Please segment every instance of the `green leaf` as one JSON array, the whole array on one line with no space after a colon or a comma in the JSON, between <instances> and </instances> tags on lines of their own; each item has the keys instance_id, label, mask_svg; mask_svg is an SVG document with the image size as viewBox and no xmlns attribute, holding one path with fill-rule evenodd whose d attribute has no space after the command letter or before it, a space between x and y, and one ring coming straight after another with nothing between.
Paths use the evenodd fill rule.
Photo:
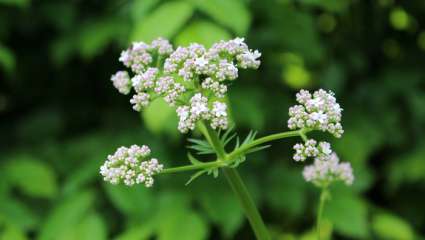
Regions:
<instances>
[{"instance_id":1,"label":"green leaf","mask_svg":"<svg viewBox=\"0 0 425 240\"><path fill-rule=\"evenodd\" d=\"M373 182L373 175L367 164L368 159L378 147L382 144L383 138L382 132L376 124L374 124L374 120L366 115L356 111L350 112L347 111L345 115L345 120L344 125L347 126L344 130L345 130L343 137L333 142L334 149L338 154L341 160L349 162L352 164L356 178L354 182L353 189L360 191L363 191L369 188Z\"/></svg>"},{"instance_id":2,"label":"green leaf","mask_svg":"<svg viewBox=\"0 0 425 240\"><path fill-rule=\"evenodd\" d=\"M89 160L81 166L78 167L78 171L74 171L68 178L66 182L62 185L62 193L65 195L74 193L78 191L86 185L92 181L102 179L99 175L99 167L101 163L98 161L94 161L91 159L96 159L99 156L94 156L96 158L92 158L88 157ZM106 154L98 154L102 156L106 156ZM91 154L95 155L94 153Z\"/></svg>"},{"instance_id":3,"label":"green leaf","mask_svg":"<svg viewBox=\"0 0 425 240\"><path fill-rule=\"evenodd\" d=\"M226 30L215 24L207 21L194 21L180 32L176 37L175 44L182 45L188 45L191 43L196 42L204 45L208 47L212 45L212 44L221 40L227 40L231 38L231 36Z\"/></svg>"},{"instance_id":4,"label":"green leaf","mask_svg":"<svg viewBox=\"0 0 425 240\"><path fill-rule=\"evenodd\" d=\"M306 184L305 184L301 174L297 171L293 171L293 169L288 169L288 167L283 165L274 165L268 174L266 179L267 183L265 186L267 186L265 193L266 199L267 204L280 213L284 213L290 216L301 216L305 212L307 203L306 201L307 199Z\"/></svg>"},{"instance_id":5,"label":"green leaf","mask_svg":"<svg viewBox=\"0 0 425 240\"><path fill-rule=\"evenodd\" d=\"M175 240L177 235L179 239L196 240L206 239L208 235L208 229L206 224L201 217L190 209L190 200L187 194L183 194L179 192L162 192L157 198L155 216L151 217L151 220L155 222L156 230L156 239L163 240Z\"/></svg>"},{"instance_id":6,"label":"green leaf","mask_svg":"<svg viewBox=\"0 0 425 240\"><path fill-rule=\"evenodd\" d=\"M425 166L424 162L425 150L425 143L420 143L417 148L405 154L396 157L391 163L388 168L389 175L389 179L392 187L397 187L403 183L414 183L420 181L425 181Z\"/></svg>"},{"instance_id":7,"label":"green leaf","mask_svg":"<svg viewBox=\"0 0 425 240\"><path fill-rule=\"evenodd\" d=\"M124 23L117 20L120 19L101 19L99 20L82 25L83 27L81 30L78 45L80 53L82 57L88 59L93 57L100 53L110 42L119 36L124 34L126 29Z\"/></svg>"},{"instance_id":8,"label":"green leaf","mask_svg":"<svg viewBox=\"0 0 425 240\"><path fill-rule=\"evenodd\" d=\"M84 218L87 213L91 208L94 202L94 195L92 192L86 191L73 196L61 202L58 206L54 208L47 218L40 231L38 240L52 240L57 239L58 236L64 236L68 234L70 230L73 231Z\"/></svg>"},{"instance_id":9,"label":"green leaf","mask_svg":"<svg viewBox=\"0 0 425 240\"><path fill-rule=\"evenodd\" d=\"M115 240L133 240L150 239L149 237L154 233L155 227L156 222L152 221L149 221L148 223L131 227L127 229L117 237L116 236Z\"/></svg>"},{"instance_id":10,"label":"green leaf","mask_svg":"<svg viewBox=\"0 0 425 240\"><path fill-rule=\"evenodd\" d=\"M242 226L244 219L243 213L238 201L233 195L231 191L226 191L228 190L214 184L211 185L208 192L204 191L199 194L199 203L209 219L219 227L221 232L226 239L232 239L237 230Z\"/></svg>"},{"instance_id":11,"label":"green leaf","mask_svg":"<svg viewBox=\"0 0 425 240\"><path fill-rule=\"evenodd\" d=\"M264 97L263 93L252 87L241 87L230 92L229 98L230 99L232 115L234 116L234 121L244 126L254 129L259 130L263 128L265 123L265 108ZM248 98L245 96L251 96Z\"/></svg>"},{"instance_id":12,"label":"green leaf","mask_svg":"<svg viewBox=\"0 0 425 240\"><path fill-rule=\"evenodd\" d=\"M197 178L204 174L205 173L209 171L207 170L201 170L195 173L196 174L191 175L190 179L185 183L186 186L190 184L192 182Z\"/></svg>"},{"instance_id":13,"label":"green leaf","mask_svg":"<svg viewBox=\"0 0 425 240\"><path fill-rule=\"evenodd\" d=\"M287 51L293 52L302 55L306 62L317 62L321 60L324 56L324 49L320 41L319 35L317 30L315 27L315 21L311 15L303 11L298 11L292 8L283 8L279 10L280 18L276 19L280 31L285 34L281 36L281 40Z\"/></svg>"},{"instance_id":14,"label":"green leaf","mask_svg":"<svg viewBox=\"0 0 425 240\"><path fill-rule=\"evenodd\" d=\"M105 221L101 218L101 216L95 213L92 213L83 219L79 225L77 226L76 231L74 235L75 237L71 239L88 240L106 240L107 238L107 233Z\"/></svg>"},{"instance_id":15,"label":"green leaf","mask_svg":"<svg viewBox=\"0 0 425 240\"><path fill-rule=\"evenodd\" d=\"M193 240L202 240L207 238L208 234L208 227L200 215L192 211L188 210L182 210L180 211L175 211L174 214L169 214L161 223L159 227L158 240L175 240L178 235L178 239Z\"/></svg>"},{"instance_id":16,"label":"green leaf","mask_svg":"<svg viewBox=\"0 0 425 240\"><path fill-rule=\"evenodd\" d=\"M387 213L381 213L374 216L372 222L372 228L375 233L379 239L398 240L411 240L415 239L414 233L412 228L410 224L404 220L394 215Z\"/></svg>"},{"instance_id":17,"label":"green leaf","mask_svg":"<svg viewBox=\"0 0 425 240\"><path fill-rule=\"evenodd\" d=\"M28 239L25 234L22 230L15 226L10 224L6 224L6 226L2 230L4 231L0 231L0 239L3 240L24 240Z\"/></svg>"},{"instance_id":18,"label":"green leaf","mask_svg":"<svg viewBox=\"0 0 425 240\"><path fill-rule=\"evenodd\" d=\"M6 47L1 44L0 45L0 66L2 66L6 72L10 73L14 70L16 63L15 57L12 51ZM3 0L0 0L0 4L1 2Z\"/></svg>"},{"instance_id":19,"label":"green leaf","mask_svg":"<svg viewBox=\"0 0 425 240\"><path fill-rule=\"evenodd\" d=\"M190 149L192 149L197 151L197 154L201 155L204 154L211 154L215 153L214 149L211 146L208 141L204 140L201 140L190 138L187 140L193 144L187 147Z\"/></svg>"},{"instance_id":20,"label":"green leaf","mask_svg":"<svg viewBox=\"0 0 425 240\"><path fill-rule=\"evenodd\" d=\"M194 165L196 165L202 163L202 162L192 156L193 155L189 152L187 155L190 162Z\"/></svg>"},{"instance_id":21,"label":"green leaf","mask_svg":"<svg viewBox=\"0 0 425 240\"><path fill-rule=\"evenodd\" d=\"M143 21L140 21L135 24L133 31L131 35L131 41L151 41L158 37L170 38L176 34L179 30L186 22L192 15L193 11L192 5L186 2L180 1L173 1L169 2L166 2L157 8L149 15L145 17Z\"/></svg>"},{"instance_id":22,"label":"green leaf","mask_svg":"<svg viewBox=\"0 0 425 240\"><path fill-rule=\"evenodd\" d=\"M363 239L367 239L369 235L369 230L367 216L367 208L365 202L359 197L348 191L339 192L331 190L331 199L326 202L324 210L324 214L325 218L329 219L334 225L336 231L348 237L358 238Z\"/></svg>"},{"instance_id":23,"label":"green leaf","mask_svg":"<svg viewBox=\"0 0 425 240\"><path fill-rule=\"evenodd\" d=\"M55 173L51 167L43 162L36 159L31 156L22 155L14 158L6 165L6 172L8 175L8 179L11 183L11 184L16 186L24 193L32 197L52 198L56 195L58 190Z\"/></svg>"},{"instance_id":24,"label":"green leaf","mask_svg":"<svg viewBox=\"0 0 425 240\"><path fill-rule=\"evenodd\" d=\"M33 211L32 209L25 205L17 199L9 197L0 197L0 219L4 219L8 223L18 227L24 230L28 230L36 228L37 225L40 219Z\"/></svg>"},{"instance_id":25,"label":"green leaf","mask_svg":"<svg viewBox=\"0 0 425 240\"><path fill-rule=\"evenodd\" d=\"M142 115L145 123L148 129L155 133L171 133L177 135L176 127L178 122L177 116L174 109L167 104L163 99L158 98L151 103L143 112Z\"/></svg>"},{"instance_id":26,"label":"green leaf","mask_svg":"<svg viewBox=\"0 0 425 240\"><path fill-rule=\"evenodd\" d=\"M142 187L131 188L126 186L118 185L112 185L105 182L104 187L109 198L112 202L115 207L122 213L130 217L134 217L136 219L144 219L148 217L151 213L151 207L154 201L151 191L149 189Z\"/></svg>"},{"instance_id":27,"label":"green leaf","mask_svg":"<svg viewBox=\"0 0 425 240\"><path fill-rule=\"evenodd\" d=\"M237 0L191 0L196 5L198 9L207 14L211 17L216 21L221 24L232 29L235 33L242 36L246 34L250 24L251 18L250 12L246 6L243 1Z\"/></svg>"},{"instance_id":28,"label":"green leaf","mask_svg":"<svg viewBox=\"0 0 425 240\"><path fill-rule=\"evenodd\" d=\"M137 22L138 21L142 21L143 19L159 1L160 0L135 0L132 5L131 8L131 14L133 21Z\"/></svg>"}]
</instances>

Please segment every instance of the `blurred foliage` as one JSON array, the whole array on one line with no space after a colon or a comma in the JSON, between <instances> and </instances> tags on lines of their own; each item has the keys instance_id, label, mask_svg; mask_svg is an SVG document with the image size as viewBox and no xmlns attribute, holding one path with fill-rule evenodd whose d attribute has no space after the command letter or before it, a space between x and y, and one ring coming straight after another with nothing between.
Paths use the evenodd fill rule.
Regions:
<instances>
[{"instance_id":1,"label":"blurred foliage","mask_svg":"<svg viewBox=\"0 0 425 240\"><path fill-rule=\"evenodd\" d=\"M217 40L245 36L250 46L261 50L263 63L258 71L243 72L230 93L231 113L240 133L246 133L251 129L259 131L260 135L286 129L287 109L294 101L294 93L300 88L322 88L334 90L344 109L345 136L333 142L341 158L353 163L356 179L354 187L335 186L332 190L332 199L325 209L324 235L333 234L334 239L424 239L425 231L425 158L423 134L425 130L425 86L424 73L425 55L424 2L419 0L405 1L384 0L368 1L342 0L191 0L169 1L152 0L56 1L0 0L0 170L0 240L51 239L111 239L130 240L156 238L161 240L252 239L252 234L235 198L221 178L202 177L185 188L189 173L160 177L154 189L115 187L103 183L97 171L106 156L120 145L149 144L156 156L170 166L187 164L185 142L176 129L176 118L172 110L159 101L141 115L131 110L128 99L115 91L109 81L110 75L121 68L117 60L120 52L133 40L150 40L160 35L184 45L194 41L210 45ZM318 195L316 189L304 182L300 174L301 166L291 161L291 141L287 143L277 142L267 152L255 153L240 169L275 238L283 240L314 239L313 226Z\"/></svg>"}]
</instances>

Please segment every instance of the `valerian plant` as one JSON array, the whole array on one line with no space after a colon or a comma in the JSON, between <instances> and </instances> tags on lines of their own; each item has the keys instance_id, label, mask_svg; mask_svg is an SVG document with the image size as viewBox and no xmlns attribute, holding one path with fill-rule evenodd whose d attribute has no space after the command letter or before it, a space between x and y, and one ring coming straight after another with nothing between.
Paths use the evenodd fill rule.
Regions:
<instances>
[{"instance_id":1,"label":"valerian plant","mask_svg":"<svg viewBox=\"0 0 425 240\"><path fill-rule=\"evenodd\" d=\"M341 119L342 108L336 101L333 93L321 89L311 93L303 89L295 96L298 104L289 109L288 131L281 132L258 138L253 130L242 140L229 125L229 119L226 95L228 87L237 79L239 69L258 69L261 53L257 50L250 50L242 37L227 41L221 41L208 48L200 44L193 43L186 47L173 47L166 39L158 38L149 44L142 42L135 42L126 50L122 52L119 60L133 72L119 71L110 79L121 94L133 94L130 101L135 111L140 111L156 98L162 98L171 106L175 108L179 120L177 128L181 133L187 133L197 128L203 135L204 139L187 139L191 144L189 148L196 151L197 155L212 154L217 158L213 161L203 161L188 153L189 165L166 168L155 158L149 158L151 153L148 146L140 146L120 147L113 155L109 155L100 172L105 181L115 184L122 183L129 186L144 184L147 188L152 186L156 175L190 171L195 171L187 184L203 174L213 174L216 178L221 170L236 195L257 239L264 240L270 239L267 229L237 169L240 164L245 161L247 154L265 149L271 141L292 137L300 137L302 141L294 146L295 153L293 159L297 162L303 162L313 159L313 164L305 167L303 173L305 180L314 184L322 190L317 218L317 235L320 240L320 226L325 201L329 198L329 186L336 181L342 181L349 185L354 181L350 163L341 163L328 142L314 140L307 135L313 131L327 132L338 138L343 134ZM234 144L231 152L226 151L230 143Z\"/></svg>"}]
</instances>

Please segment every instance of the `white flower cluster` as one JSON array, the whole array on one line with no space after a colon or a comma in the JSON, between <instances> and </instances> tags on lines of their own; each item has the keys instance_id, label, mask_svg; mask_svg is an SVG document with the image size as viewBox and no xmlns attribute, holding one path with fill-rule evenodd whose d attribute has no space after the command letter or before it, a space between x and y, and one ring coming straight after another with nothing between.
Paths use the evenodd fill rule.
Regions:
<instances>
[{"instance_id":1,"label":"white flower cluster","mask_svg":"<svg viewBox=\"0 0 425 240\"><path fill-rule=\"evenodd\" d=\"M133 145L128 148L126 147L120 147L113 155L109 155L107 159L100 169L100 173L104 178L104 180L113 184L117 184L122 182L126 185L130 186L142 183L147 187L151 187L154 182L153 175L162 171L163 165L159 163L157 159L153 158L147 161L147 158L151 152L148 146L144 145L140 147L136 145Z\"/></svg>"},{"instance_id":2,"label":"white flower cluster","mask_svg":"<svg viewBox=\"0 0 425 240\"><path fill-rule=\"evenodd\" d=\"M193 130L198 120L207 120L212 128L227 129L228 123L227 104L223 101L228 88L228 82L234 80L238 77L238 68L246 69L250 68L255 69L259 67L261 53L256 50L250 50L242 37L227 41L220 41L208 49L197 43L193 43L186 47L179 47L174 50L168 40L160 38L148 44L143 42L134 42L130 48L122 52L119 60L127 67L131 69L134 75L131 79L127 71L118 71L111 79L115 87L123 94L128 94L133 87L135 93L130 101L135 111L140 111L156 98L161 97L171 106L175 106L179 121L178 129L183 133Z\"/></svg>"},{"instance_id":3,"label":"white flower cluster","mask_svg":"<svg viewBox=\"0 0 425 240\"><path fill-rule=\"evenodd\" d=\"M315 159L313 164L305 167L303 171L303 175L305 180L309 182L312 182L319 186L323 186L336 181L343 181L346 185L350 185L353 183L354 179L353 171L350 163L345 162L340 164L338 156L334 152L322 160L317 158Z\"/></svg>"},{"instance_id":4,"label":"white flower cluster","mask_svg":"<svg viewBox=\"0 0 425 240\"><path fill-rule=\"evenodd\" d=\"M300 143L294 145L294 150L296 151L293 157L294 161L305 161L308 157L315 158L319 159L320 160L326 159L332 152L330 144L327 142L319 142L317 145L317 141L313 139L308 139L304 144L300 144Z\"/></svg>"},{"instance_id":5,"label":"white flower cluster","mask_svg":"<svg viewBox=\"0 0 425 240\"><path fill-rule=\"evenodd\" d=\"M343 131L341 123L341 115L342 109L335 99L333 92L327 92L321 89L312 94L306 90L302 90L296 95L297 101L301 105L295 105L289 109L289 114L288 127L291 129L296 129L309 128L328 132L332 134L336 137L341 137L344 131Z\"/></svg>"}]
</instances>

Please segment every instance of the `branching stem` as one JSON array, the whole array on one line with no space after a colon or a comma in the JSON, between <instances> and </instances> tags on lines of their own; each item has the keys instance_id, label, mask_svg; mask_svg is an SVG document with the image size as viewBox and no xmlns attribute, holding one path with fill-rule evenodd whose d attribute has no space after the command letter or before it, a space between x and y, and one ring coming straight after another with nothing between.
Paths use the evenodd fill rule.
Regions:
<instances>
[{"instance_id":1,"label":"branching stem","mask_svg":"<svg viewBox=\"0 0 425 240\"><path fill-rule=\"evenodd\" d=\"M257 139L236 149L230 153L226 154L220 140L214 130L208 127L204 124L200 124L199 127L201 131L207 140L210 144L217 151L217 155L218 159L214 161L210 162L202 163L194 165L190 165L177 167L164 169L160 174L174 173L202 169L218 167L223 167L231 165L235 160L238 156L242 155L251 149L255 147L272 141L286 138L300 136L305 142L306 138L306 133L312 131L308 129L304 129L293 131L289 131L273 134L263 137Z\"/></svg>"}]
</instances>

